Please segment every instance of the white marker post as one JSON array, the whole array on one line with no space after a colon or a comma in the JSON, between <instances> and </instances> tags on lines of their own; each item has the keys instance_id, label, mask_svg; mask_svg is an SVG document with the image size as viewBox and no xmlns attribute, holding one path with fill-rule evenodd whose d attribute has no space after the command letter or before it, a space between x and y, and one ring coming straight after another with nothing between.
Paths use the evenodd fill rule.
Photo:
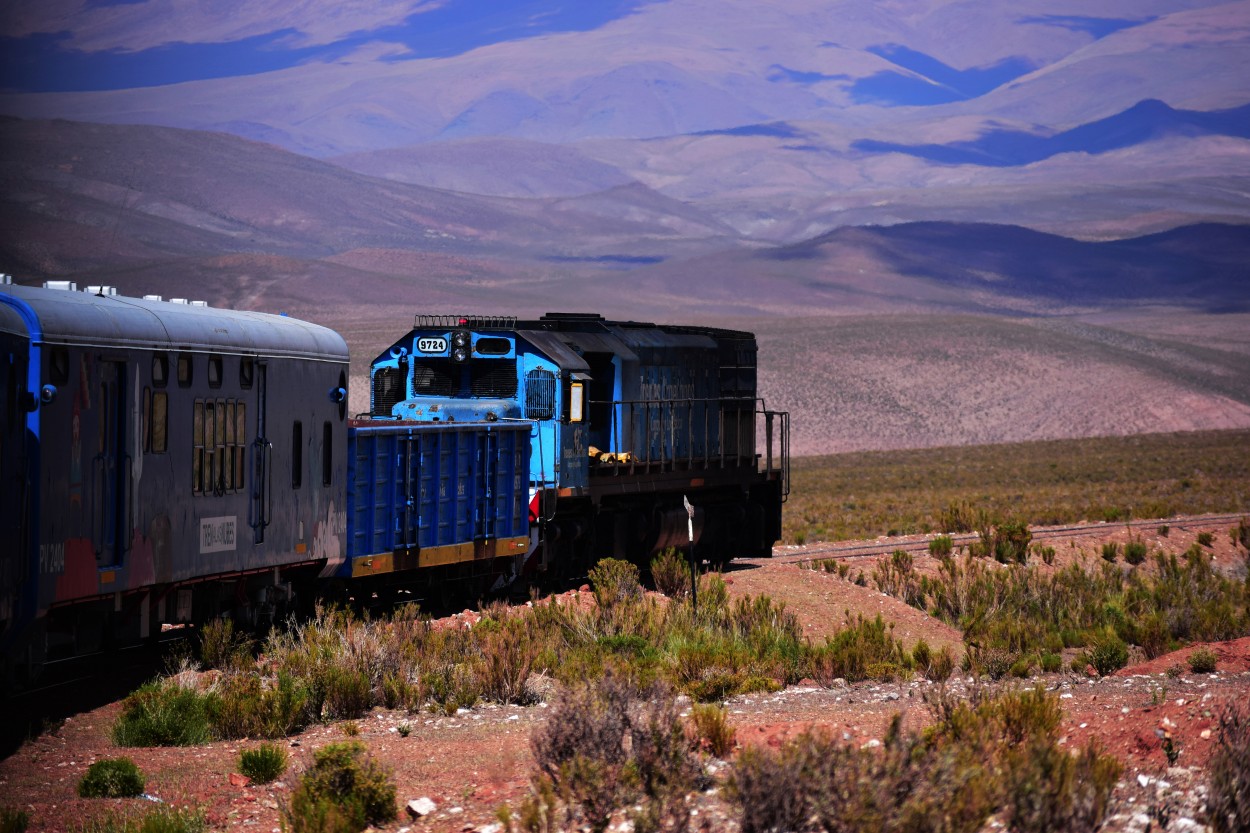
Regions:
<instances>
[{"instance_id":1,"label":"white marker post","mask_svg":"<svg viewBox=\"0 0 1250 833\"><path fill-rule=\"evenodd\" d=\"M693 526L694 508L689 501L687 496L683 495L683 501L688 517L689 562L690 561L692 581L692 609L697 609L697 592L698 570L697 562L695 560L694 547Z\"/></svg>"}]
</instances>

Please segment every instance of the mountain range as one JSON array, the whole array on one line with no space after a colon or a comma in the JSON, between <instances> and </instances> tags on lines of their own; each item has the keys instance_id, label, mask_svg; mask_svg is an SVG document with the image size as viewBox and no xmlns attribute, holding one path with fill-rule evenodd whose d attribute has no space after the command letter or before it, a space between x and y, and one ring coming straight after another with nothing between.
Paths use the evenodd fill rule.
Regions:
<instances>
[{"instance_id":1,"label":"mountain range","mask_svg":"<svg viewBox=\"0 0 1250 833\"><path fill-rule=\"evenodd\" d=\"M402 0L356 7L319 0L232 3L230 15L156 0L56 4L17 0L0 11L0 265L26 282L58 277L228 306L290 311L344 329L360 363L413 311L474 310L528 315L569 306L621 317L735 324L760 331L769 396L795 406L801 451L1250 425L1250 381L1238 370L1250 345L1250 163L1250 0L1109 0L1096 10L1031 0L1009 4L978 0L790 0L762 5L741 0L498 0L487 8L470 0ZM1187 406L1136 408L1133 418L1109 417L1109 398L1142 400L1160 393ZM986 406L995 370L1006 384L1037 389L1011 405ZM833 402L846 409L846 436L810 431ZM952 409L923 411L947 379L961 380Z\"/></svg>"}]
</instances>

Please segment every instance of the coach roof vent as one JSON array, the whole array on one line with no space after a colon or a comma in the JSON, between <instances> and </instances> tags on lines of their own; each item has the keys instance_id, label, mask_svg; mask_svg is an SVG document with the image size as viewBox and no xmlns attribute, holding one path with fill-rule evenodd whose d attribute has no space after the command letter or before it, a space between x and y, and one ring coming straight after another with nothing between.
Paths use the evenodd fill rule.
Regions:
<instances>
[{"instance_id":1,"label":"coach roof vent","mask_svg":"<svg viewBox=\"0 0 1250 833\"><path fill-rule=\"evenodd\" d=\"M180 304L185 305L189 304L188 299L184 298L171 298L169 303L176 304Z\"/></svg>"},{"instance_id":2,"label":"coach roof vent","mask_svg":"<svg viewBox=\"0 0 1250 833\"><path fill-rule=\"evenodd\" d=\"M209 305L207 301L201 300L191 300L189 303L190 306L199 307L208 307Z\"/></svg>"},{"instance_id":3,"label":"coach roof vent","mask_svg":"<svg viewBox=\"0 0 1250 833\"><path fill-rule=\"evenodd\" d=\"M85 293L100 296L114 296L118 295L116 287L105 285L88 285L84 291Z\"/></svg>"},{"instance_id":4,"label":"coach roof vent","mask_svg":"<svg viewBox=\"0 0 1250 833\"><path fill-rule=\"evenodd\" d=\"M12 276L6 273L0 273L0 285L12 285Z\"/></svg>"},{"instance_id":5,"label":"coach roof vent","mask_svg":"<svg viewBox=\"0 0 1250 833\"><path fill-rule=\"evenodd\" d=\"M147 301L152 301L159 302L163 301L162 296L157 294L147 294L142 297L142 300Z\"/></svg>"},{"instance_id":6,"label":"coach roof vent","mask_svg":"<svg viewBox=\"0 0 1250 833\"><path fill-rule=\"evenodd\" d=\"M52 290L77 291L77 287L76 282L64 280L51 280L43 282L43 288Z\"/></svg>"}]
</instances>

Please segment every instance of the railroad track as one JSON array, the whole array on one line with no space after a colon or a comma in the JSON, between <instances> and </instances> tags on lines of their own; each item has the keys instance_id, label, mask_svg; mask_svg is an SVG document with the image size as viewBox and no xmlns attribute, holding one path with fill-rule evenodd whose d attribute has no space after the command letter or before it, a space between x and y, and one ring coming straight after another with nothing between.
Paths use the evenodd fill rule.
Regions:
<instances>
[{"instance_id":1,"label":"railroad track","mask_svg":"<svg viewBox=\"0 0 1250 833\"><path fill-rule=\"evenodd\" d=\"M774 548L772 559L735 559L739 563L756 563L766 561L785 563L798 563L822 559L847 560L874 557L900 550L912 553L928 553L928 542L939 534L935 533L931 535L902 537L868 543L856 542L841 544L820 544L804 547L799 551L785 552ZM1126 527L1136 531L1154 530L1165 524L1177 529L1217 527L1236 522L1245 516L1245 513L1215 514L1165 519L1088 523L1053 526L1030 527L1034 542L1074 536L1102 534L1110 530ZM965 546L978 540L977 533L957 533L950 536L955 546Z\"/></svg>"}]
</instances>

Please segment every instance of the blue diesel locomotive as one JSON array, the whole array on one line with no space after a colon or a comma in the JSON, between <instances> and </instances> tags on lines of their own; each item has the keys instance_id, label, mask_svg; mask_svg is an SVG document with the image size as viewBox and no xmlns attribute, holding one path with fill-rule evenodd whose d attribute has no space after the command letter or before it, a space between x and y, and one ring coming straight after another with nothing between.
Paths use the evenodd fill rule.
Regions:
<instances>
[{"instance_id":1,"label":"blue diesel locomotive","mask_svg":"<svg viewBox=\"0 0 1250 833\"><path fill-rule=\"evenodd\" d=\"M527 574L583 571L594 558L612 555L642 561L662 547L686 543L689 500L699 553L711 561L767 553L780 534L781 505L788 491L787 414L767 411L755 393L755 339L747 332L606 321L596 315L550 314L536 321L477 317L418 317L415 328L371 363L371 413L354 420L347 413L348 350L334 331L292 318L116 295L104 287L82 292L0 284L0 377L4 414L0 451L0 644L6 676L28 677L46 662L145 641L167 628L226 615L258 628L329 592L388 602L395 591L471 577L482 590Z\"/></svg>"}]
</instances>

